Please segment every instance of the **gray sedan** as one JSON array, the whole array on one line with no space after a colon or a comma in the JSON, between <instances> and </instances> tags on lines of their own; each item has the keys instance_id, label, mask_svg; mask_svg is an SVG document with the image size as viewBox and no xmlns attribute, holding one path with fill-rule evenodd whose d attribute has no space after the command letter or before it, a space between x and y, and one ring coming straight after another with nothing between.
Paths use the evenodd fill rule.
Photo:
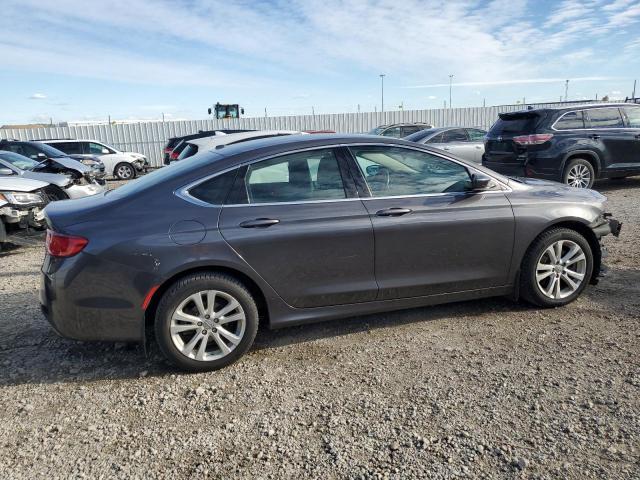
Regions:
<instances>
[{"instance_id":1,"label":"gray sedan","mask_svg":"<svg viewBox=\"0 0 640 480\"><path fill-rule=\"evenodd\" d=\"M444 127L446 128L433 128L420 131L408 136L404 138L405 140L428 145L432 147L444 150L460 158L478 163L481 163L484 150L484 138L487 132L483 130L476 128Z\"/></svg>"},{"instance_id":2,"label":"gray sedan","mask_svg":"<svg viewBox=\"0 0 640 480\"><path fill-rule=\"evenodd\" d=\"M543 307L561 307L576 299L601 271L600 237L620 231L620 224L604 211L606 197L596 192L533 179L513 180L439 150L404 141L377 136L341 135L291 135L237 144L201 154L140 178L105 194L69 202L54 202L44 210L49 227L40 296L42 308L53 327L64 336L82 340L144 341L145 330L152 329L163 353L176 365L192 371L218 369L238 359L252 346L259 324L273 328L433 304L505 295Z\"/></svg>"}]
</instances>

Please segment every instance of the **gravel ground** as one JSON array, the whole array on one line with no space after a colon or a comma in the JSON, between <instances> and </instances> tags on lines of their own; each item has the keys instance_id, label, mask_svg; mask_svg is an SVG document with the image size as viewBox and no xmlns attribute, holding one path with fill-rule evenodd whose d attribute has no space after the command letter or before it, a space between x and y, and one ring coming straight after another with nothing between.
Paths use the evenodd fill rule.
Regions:
<instances>
[{"instance_id":1,"label":"gravel ground","mask_svg":"<svg viewBox=\"0 0 640 480\"><path fill-rule=\"evenodd\" d=\"M610 209L625 223L621 239L607 238L609 275L567 308L540 310L499 298L350 319L259 334L254 349L239 362L219 372L187 375L169 368L153 346L147 358L139 345L85 344L57 338L40 315L37 300L38 274L43 252L41 241L33 239L0 258L0 478L293 478L595 478L640 478L640 211L640 178L598 185L610 197Z\"/></svg>"}]
</instances>

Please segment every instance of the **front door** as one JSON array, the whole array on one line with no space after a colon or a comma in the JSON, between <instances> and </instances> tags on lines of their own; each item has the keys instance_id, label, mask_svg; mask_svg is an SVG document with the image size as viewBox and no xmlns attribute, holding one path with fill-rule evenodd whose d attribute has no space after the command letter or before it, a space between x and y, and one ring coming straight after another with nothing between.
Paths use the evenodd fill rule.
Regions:
<instances>
[{"instance_id":1,"label":"front door","mask_svg":"<svg viewBox=\"0 0 640 480\"><path fill-rule=\"evenodd\" d=\"M222 210L219 223L222 235L231 246L289 305L301 308L354 303L375 300L377 293L374 271L374 244L372 224L367 211L358 197L344 159L333 149L317 149L277 157L254 163L240 171L229 200Z\"/></svg>"},{"instance_id":2,"label":"front door","mask_svg":"<svg viewBox=\"0 0 640 480\"><path fill-rule=\"evenodd\" d=\"M363 200L373 222L376 248L375 266L376 278L380 289L378 299L390 299L458 292L507 285L514 239L514 217L511 206L499 186L490 192L470 192L470 171L466 166L435 154L406 148L385 146L350 146L356 165L355 171L364 176L369 196Z\"/></svg>"}]
</instances>

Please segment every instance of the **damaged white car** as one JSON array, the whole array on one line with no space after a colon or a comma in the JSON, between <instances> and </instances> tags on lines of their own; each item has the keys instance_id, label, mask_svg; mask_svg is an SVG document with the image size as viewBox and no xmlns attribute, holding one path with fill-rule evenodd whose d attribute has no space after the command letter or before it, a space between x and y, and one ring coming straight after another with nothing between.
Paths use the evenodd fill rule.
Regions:
<instances>
[{"instance_id":1,"label":"damaged white car","mask_svg":"<svg viewBox=\"0 0 640 480\"><path fill-rule=\"evenodd\" d=\"M0 176L0 249L8 238L8 231L32 227L39 229L44 228L45 224L43 209L46 204L46 198L44 190L49 184L44 182L25 178Z\"/></svg>"}]
</instances>

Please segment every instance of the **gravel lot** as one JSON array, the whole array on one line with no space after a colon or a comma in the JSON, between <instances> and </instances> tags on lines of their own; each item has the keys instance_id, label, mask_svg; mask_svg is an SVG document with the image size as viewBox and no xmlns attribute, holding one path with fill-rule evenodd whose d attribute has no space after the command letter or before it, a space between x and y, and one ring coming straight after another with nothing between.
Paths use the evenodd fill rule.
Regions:
<instances>
[{"instance_id":1,"label":"gravel lot","mask_svg":"<svg viewBox=\"0 0 640 480\"><path fill-rule=\"evenodd\" d=\"M259 333L255 347L239 363L216 373L184 375L167 366L154 347L147 357L138 345L84 344L58 338L42 318L37 301L38 275L43 253L41 239L31 239L0 258L0 478L292 478L577 478L640 478L640 178L596 185L610 197L610 210L625 223L620 239L607 238L609 274L571 306L554 310L541 310L499 299L460 303Z\"/></svg>"}]
</instances>

